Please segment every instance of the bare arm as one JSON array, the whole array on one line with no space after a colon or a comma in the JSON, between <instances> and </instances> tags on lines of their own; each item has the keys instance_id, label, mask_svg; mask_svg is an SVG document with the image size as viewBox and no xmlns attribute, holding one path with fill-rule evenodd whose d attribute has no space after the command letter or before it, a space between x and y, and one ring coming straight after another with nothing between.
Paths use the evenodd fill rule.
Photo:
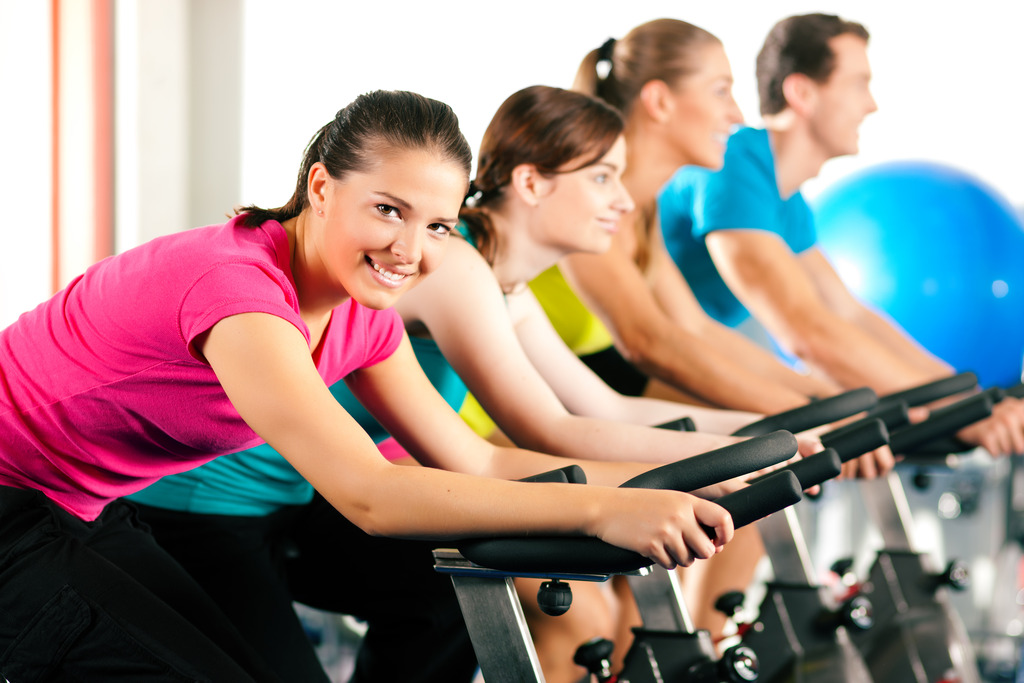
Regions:
<instances>
[{"instance_id":1,"label":"bare arm","mask_svg":"<svg viewBox=\"0 0 1024 683\"><path fill-rule=\"evenodd\" d=\"M927 375L942 376L952 373L952 368L925 350L893 321L885 318L852 295L821 250L814 247L798 257L799 262L810 277L828 307L838 312L840 316L859 326L880 343Z\"/></svg>"},{"instance_id":2,"label":"bare arm","mask_svg":"<svg viewBox=\"0 0 1024 683\"><path fill-rule=\"evenodd\" d=\"M798 373L785 365L769 351L727 326L715 320L704 311L665 248L653 249L651 258L652 288L663 309L676 323L688 329L750 371L806 396L824 397L836 394L840 389L837 384L818 376Z\"/></svg>"},{"instance_id":3,"label":"bare arm","mask_svg":"<svg viewBox=\"0 0 1024 683\"><path fill-rule=\"evenodd\" d=\"M607 325L623 354L644 372L685 391L689 391L719 406L762 413L778 412L806 403L807 396L749 370L728 355L675 322L660 306L644 276L621 245L616 244L605 254L576 254L563 259L560 265L568 281L585 305Z\"/></svg>"},{"instance_id":4,"label":"bare arm","mask_svg":"<svg viewBox=\"0 0 1024 683\"><path fill-rule=\"evenodd\" d=\"M713 527L723 542L731 538L731 521L720 507L684 493L554 484L532 485L455 473L427 467L395 467L381 458L370 439L333 399L313 365L304 338L290 323L262 313L234 315L219 322L197 343L241 417L297 468L338 510L370 534L428 538L532 532L593 535L644 554L663 565L688 564L696 557L708 557L716 549L700 528L701 522ZM359 371L352 383L358 397L367 400L383 423L436 463L468 463L472 457L490 461L496 449L474 435L432 389L405 342L396 354L376 366ZM502 470L513 475L512 461L522 462L520 472L532 467L537 471L565 463L557 459L517 450L507 462L466 467L484 473ZM603 470L594 463L587 471Z\"/></svg>"},{"instance_id":5,"label":"bare arm","mask_svg":"<svg viewBox=\"0 0 1024 683\"><path fill-rule=\"evenodd\" d=\"M692 418L699 431L717 434L730 434L739 428L764 417L760 414L746 411L711 408L649 398L626 396L615 392L575 355L563 342L531 292L526 291L512 305L516 319L516 333L528 357L571 411L577 414L599 417L608 411L622 419L639 424L659 424L683 416Z\"/></svg>"},{"instance_id":6,"label":"bare arm","mask_svg":"<svg viewBox=\"0 0 1024 683\"><path fill-rule=\"evenodd\" d=\"M845 388L868 386L883 394L923 383L949 373L935 361L930 372L924 369L923 351L900 353L861 326L857 318L864 309L856 304L820 253L797 258L777 235L761 230L718 230L705 237L708 248L723 278L735 294L781 343L810 365L819 368Z\"/></svg>"},{"instance_id":7,"label":"bare arm","mask_svg":"<svg viewBox=\"0 0 1024 683\"><path fill-rule=\"evenodd\" d=\"M723 277L739 299L787 346L810 364L817 366L848 388L870 386L881 395L924 383L953 373L949 366L931 355L894 325L861 303L850 293L820 250L813 249L797 258L775 234L754 230L714 231L706 237L708 247ZM1024 405L1012 399L999 404L991 417L962 430L958 436L969 444L982 446L994 454L1024 452Z\"/></svg>"},{"instance_id":8,"label":"bare arm","mask_svg":"<svg viewBox=\"0 0 1024 683\"><path fill-rule=\"evenodd\" d=\"M698 433L679 433L642 426L676 419L690 413L689 407L677 403L621 396L605 384L565 346L528 290L504 299L491 270L475 249L460 241L452 243L443 268L401 299L397 307L405 320L416 327L424 324L452 366L503 431L518 444L549 453L589 460L625 460L658 463L670 462L734 442L735 438ZM757 418L756 414L700 410L707 422L717 419L724 435Z\"/></svg>"},{"instance_id":9,"label":"bare arm","mask_svg":"<svg viewBox=\"0 0 1024 683\"><path fill-rule=\"evenodd\" d=\"M927 376L940 377L951 374L953 369L926 351L893 322L863 304L850 294L824 255L816 249L799 258L829 302L833 301L836 309L846 312L845 316L894 353ZM1024 453L1024 403L1014 398L1008 398L995 405L992 416L960 430L957 436L966 443L984 448L994 455L1016 453Z\"/></svg>"}]
</instances>

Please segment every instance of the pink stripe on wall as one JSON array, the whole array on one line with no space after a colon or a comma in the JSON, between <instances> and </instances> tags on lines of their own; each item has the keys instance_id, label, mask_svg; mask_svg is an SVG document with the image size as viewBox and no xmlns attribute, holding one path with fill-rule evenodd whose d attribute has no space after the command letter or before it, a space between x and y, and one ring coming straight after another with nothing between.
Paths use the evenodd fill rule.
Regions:
<instances>
[{"instance_id":1,"label":"pink stripe on wall","mask_svg":"<svg viewBox=\"0 0 1024 683\"><path fill-rule=\"evenodd\" d=\"M95 202L94 211L94 260L98 261L113 253L114 233L114 69L113 0L92 0L92 66L94 119L93 178Z\"/></svg>"},{"instance_id":2,"label":"pink stripe on wall","mask_svg":"<svg viewBox=\"0 0 1024 683\"><path fill-rule=\"evenodd\" d=\"M60 148L60 37L60 0L50 0L51 20L51 156L51 289L54 293L59 289L60 277Z\"/></svg>"}]
</instances>

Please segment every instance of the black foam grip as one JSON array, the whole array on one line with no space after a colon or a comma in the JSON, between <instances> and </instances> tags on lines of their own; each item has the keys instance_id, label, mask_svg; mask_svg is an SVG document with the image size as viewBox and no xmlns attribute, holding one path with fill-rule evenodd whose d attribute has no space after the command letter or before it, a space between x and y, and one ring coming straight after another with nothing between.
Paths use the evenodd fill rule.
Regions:
<instances>
[{"instance_id":1,"label":"black foam grip","mask_svg":"<svg viewBox=\"0 0 1024 683\"><path fill-rule=\"evenodd\" d=\"M739 476L783 462L797 453L798 445L794 436L789 432L780 431L757 437L652 469L625 482L622 486L633 488L653 488L690 491Z\"/></svg>"},{"instance_id":2,"label":"black foam grip","mask_svg":"<svg viewBox=\"0 0 1024 683\"><path fill-rule=\"evenodd\" d=\"M1006 395L1015 398L1019 399L1024 398L1024 383L1019 383L1005 389Z\"/></svg>"},{"instance_id":3,"label":"black foam grip","mask_svg":"<svg viewBox=\"0 0 1024 683\"><path fill-rule=\"evenodd\" d=\"M930 417L924 421L893 432L890 436L890 447L895 454L905 454L933 440L950 435L971 424L991 415L993 405L991 396L981 393L937 410L932 411Z\"/></svg>"},{"instance_id":4,"label":"black foam grip","mask_svg":"<svg viewBox=\"0 0 1024 683\"><path fill-rule=\"evenodd\" d=\"M876 405L878 396L869 388L859 388L831 397L815 401L800 407L765 417L734 432L735 436L755 436L778 430L784 430L796 433L843 419L864 411Z\"/></svg>"},{"instance_id":5,"label":"black foam grip","mask_svg":"<svg viewBox=\"0 0 1024 683\"><path fill-rule=\"evenodd\" d=\"M992 387L981 392L982 393L989 396L992 400L994 404L1000 402L1008 395L1007 391L999 387Z\"/></svg>"},{"instance_id":6,"label":"black foam grip","mask_svg":"<svg viewBox=\"0 0 1024 683\"><path fill-rule=\"evenodd\" d=\"M801 488L805 490L840 475L842 462L837 452L831 448L827 448L822 451L796 461L775 471L789 471L796 475ZM752 480L750 483L755 483L771 476L772 472Z\"/></svg>"},{"instance_id":7,"label":"black foam grip","mask_svg":"<svg viewBox=\"0 0 1024 683\"><path fill-rule=\"evenodd\" d=\"M464 557L481 566L514 573L560 574L602 574L628 572L653 564L649 559L637 553L608 544L594 537L574 537L528 537L468 539L458 543L458 549ZM797 476L791 472L779 471L761 481L717 500L732 516L736 529L798 502L802 496Z\"/></svg>"},{"instance_id":8,"label":"black foam grip","mask_svg":"<svg viewBox=\"0 0 1024 683\"><path fill-rule=\"evenodd\" d=\"M734 528L738 529L802 500L802 488L796 474L791 471L781 469L765 476L759 481L720 498L715 501L729 512L733 520Z\"/></svg>"},{"instance_id":9,"label":"black foam grip","mask_svg":"<svg viewBox=\"0 0 1024 683\"><path fill-rule=\"evenodd\" d=\"M630 572L652 564L651 560L635 552L611 545L592 537L513 537L507 538L469 539L458 544L458 551L467 559L483 567L519 574L603 574Z\"/></svg>"},{"instance_id":10,"label":"black foam grip","mask_svg":"<svg viewBox=\"0 0 1024 683\"><path fill-rule=\"evenodd\" d=\"M945 467L947 464L946 459L949 455L968 451L975 447L954 436L945 436L914 446L911 451L902 453L904 461L911 464L932 466L937 465Z\"/></svg>"},{"instance_id":11,"label":"black foam grip","mask_svg":"<svg viewBox=\"0 0 1024 683\"><path fill-rule=\"evenodd\" d=\"M897 402L902 402L911 407L918 406L976 388L978 380L976 375L972 372L964 372L956 375L883 396L879 398L879 403L886 404Z\"/></svg>"},{"instance_id":12,"label":"black foam grip","mask_svg":"<svg viewBox=\"0 0 1024 683\"><path fill-rule=\"evenodd\" d=\"M868 418L839 428L820 437L823 445L836 451L843 463L847 462L863 454L889 443L890 434L882 420L878 418Z\"/></svg>"},{"instance_id":13,"label":"black foam grip","mask_svg":"<svg viewBox=\"0 0 1024 683\"><path fill-rule=\"evenodd\" d=\"M520 479L521 482L538 483L568 483L568 479L565 472L560 469L540 473Z\"/></svg>"},{"instance_id":14,"label":"black foam grip","mask_svg":"<svg viewBox=\"0 0 1024 683\"><path fill-rule=\"evenodd\" d=\"M910 424L909 411L907 404L901 401L897 401L890 403L880 404L867 412L867 416L861 420L865 421L874 418L880 419L890 431L903 427Z\"/></svg>"},{"instance_id":15,"label":"black foam grip","mask_svg":"<svg viewBox=\"0 0 1024 683\"><path fill-rule=\"evenodd\" d=\"M691 417L683 417L656 425L654 426L657 428L685 432L692 432L696 431L696 426Z\"/></svg>"}]
</instances>

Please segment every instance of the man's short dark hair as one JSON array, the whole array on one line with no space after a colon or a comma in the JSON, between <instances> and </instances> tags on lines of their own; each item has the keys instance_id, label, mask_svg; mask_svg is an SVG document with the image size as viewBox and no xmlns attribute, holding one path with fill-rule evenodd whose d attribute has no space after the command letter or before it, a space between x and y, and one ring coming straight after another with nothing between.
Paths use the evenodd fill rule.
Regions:
<instances>
[{"instance_id":1,"label":"man's short dark hair","mask_svg":"<svg viewBox=\"0 0 1024 683\"><path fill-rule=\"evenodd\" d=\"M868 31L859 23L844 20L837 16L824 14L809 14L789 17L778 22L770 31L758 55L756 63L756 75L762 116L780 113L787 106L782 87L785 78L794 73L803 74L820 83L827 81L835 66L835 55L828 43L832 38L845 34L852 34L867 41L869 37Z\"/></svg>"}]
</instances>

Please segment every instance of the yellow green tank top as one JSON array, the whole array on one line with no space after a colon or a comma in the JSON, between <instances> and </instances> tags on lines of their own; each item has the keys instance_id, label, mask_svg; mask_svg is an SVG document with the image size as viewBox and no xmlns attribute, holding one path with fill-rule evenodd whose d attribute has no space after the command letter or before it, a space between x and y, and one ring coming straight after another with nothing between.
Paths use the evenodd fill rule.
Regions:
<instances>
[{"instance_id":1,"label":"yellow green tank top","mask_svg":"<svg viewBox=\"0 0 1024 683\"><path fill-rule=\"evenodd\" d=\"M579 356L587 355L604 350L613 345L613 338L601 320L587 309L573 291L556 265L543 272L529 283L530 288L563 341Z\"/></svg>"},{"instance_id":2,"label":"yellow green tank top","mask_svg":"<svg viewBox=\"0 0 1024 683\"><path fill-rule=\"evenodd\" d=\"M586 355L607 349L613 345L613 338L602 322L584 306L569 286L557 266L552 266L530 282L529 286L563 341L578 355ZM459 414L477 433L486 438L497 427L470 392L461 407Z\"/></svg>"}]
</instances>

